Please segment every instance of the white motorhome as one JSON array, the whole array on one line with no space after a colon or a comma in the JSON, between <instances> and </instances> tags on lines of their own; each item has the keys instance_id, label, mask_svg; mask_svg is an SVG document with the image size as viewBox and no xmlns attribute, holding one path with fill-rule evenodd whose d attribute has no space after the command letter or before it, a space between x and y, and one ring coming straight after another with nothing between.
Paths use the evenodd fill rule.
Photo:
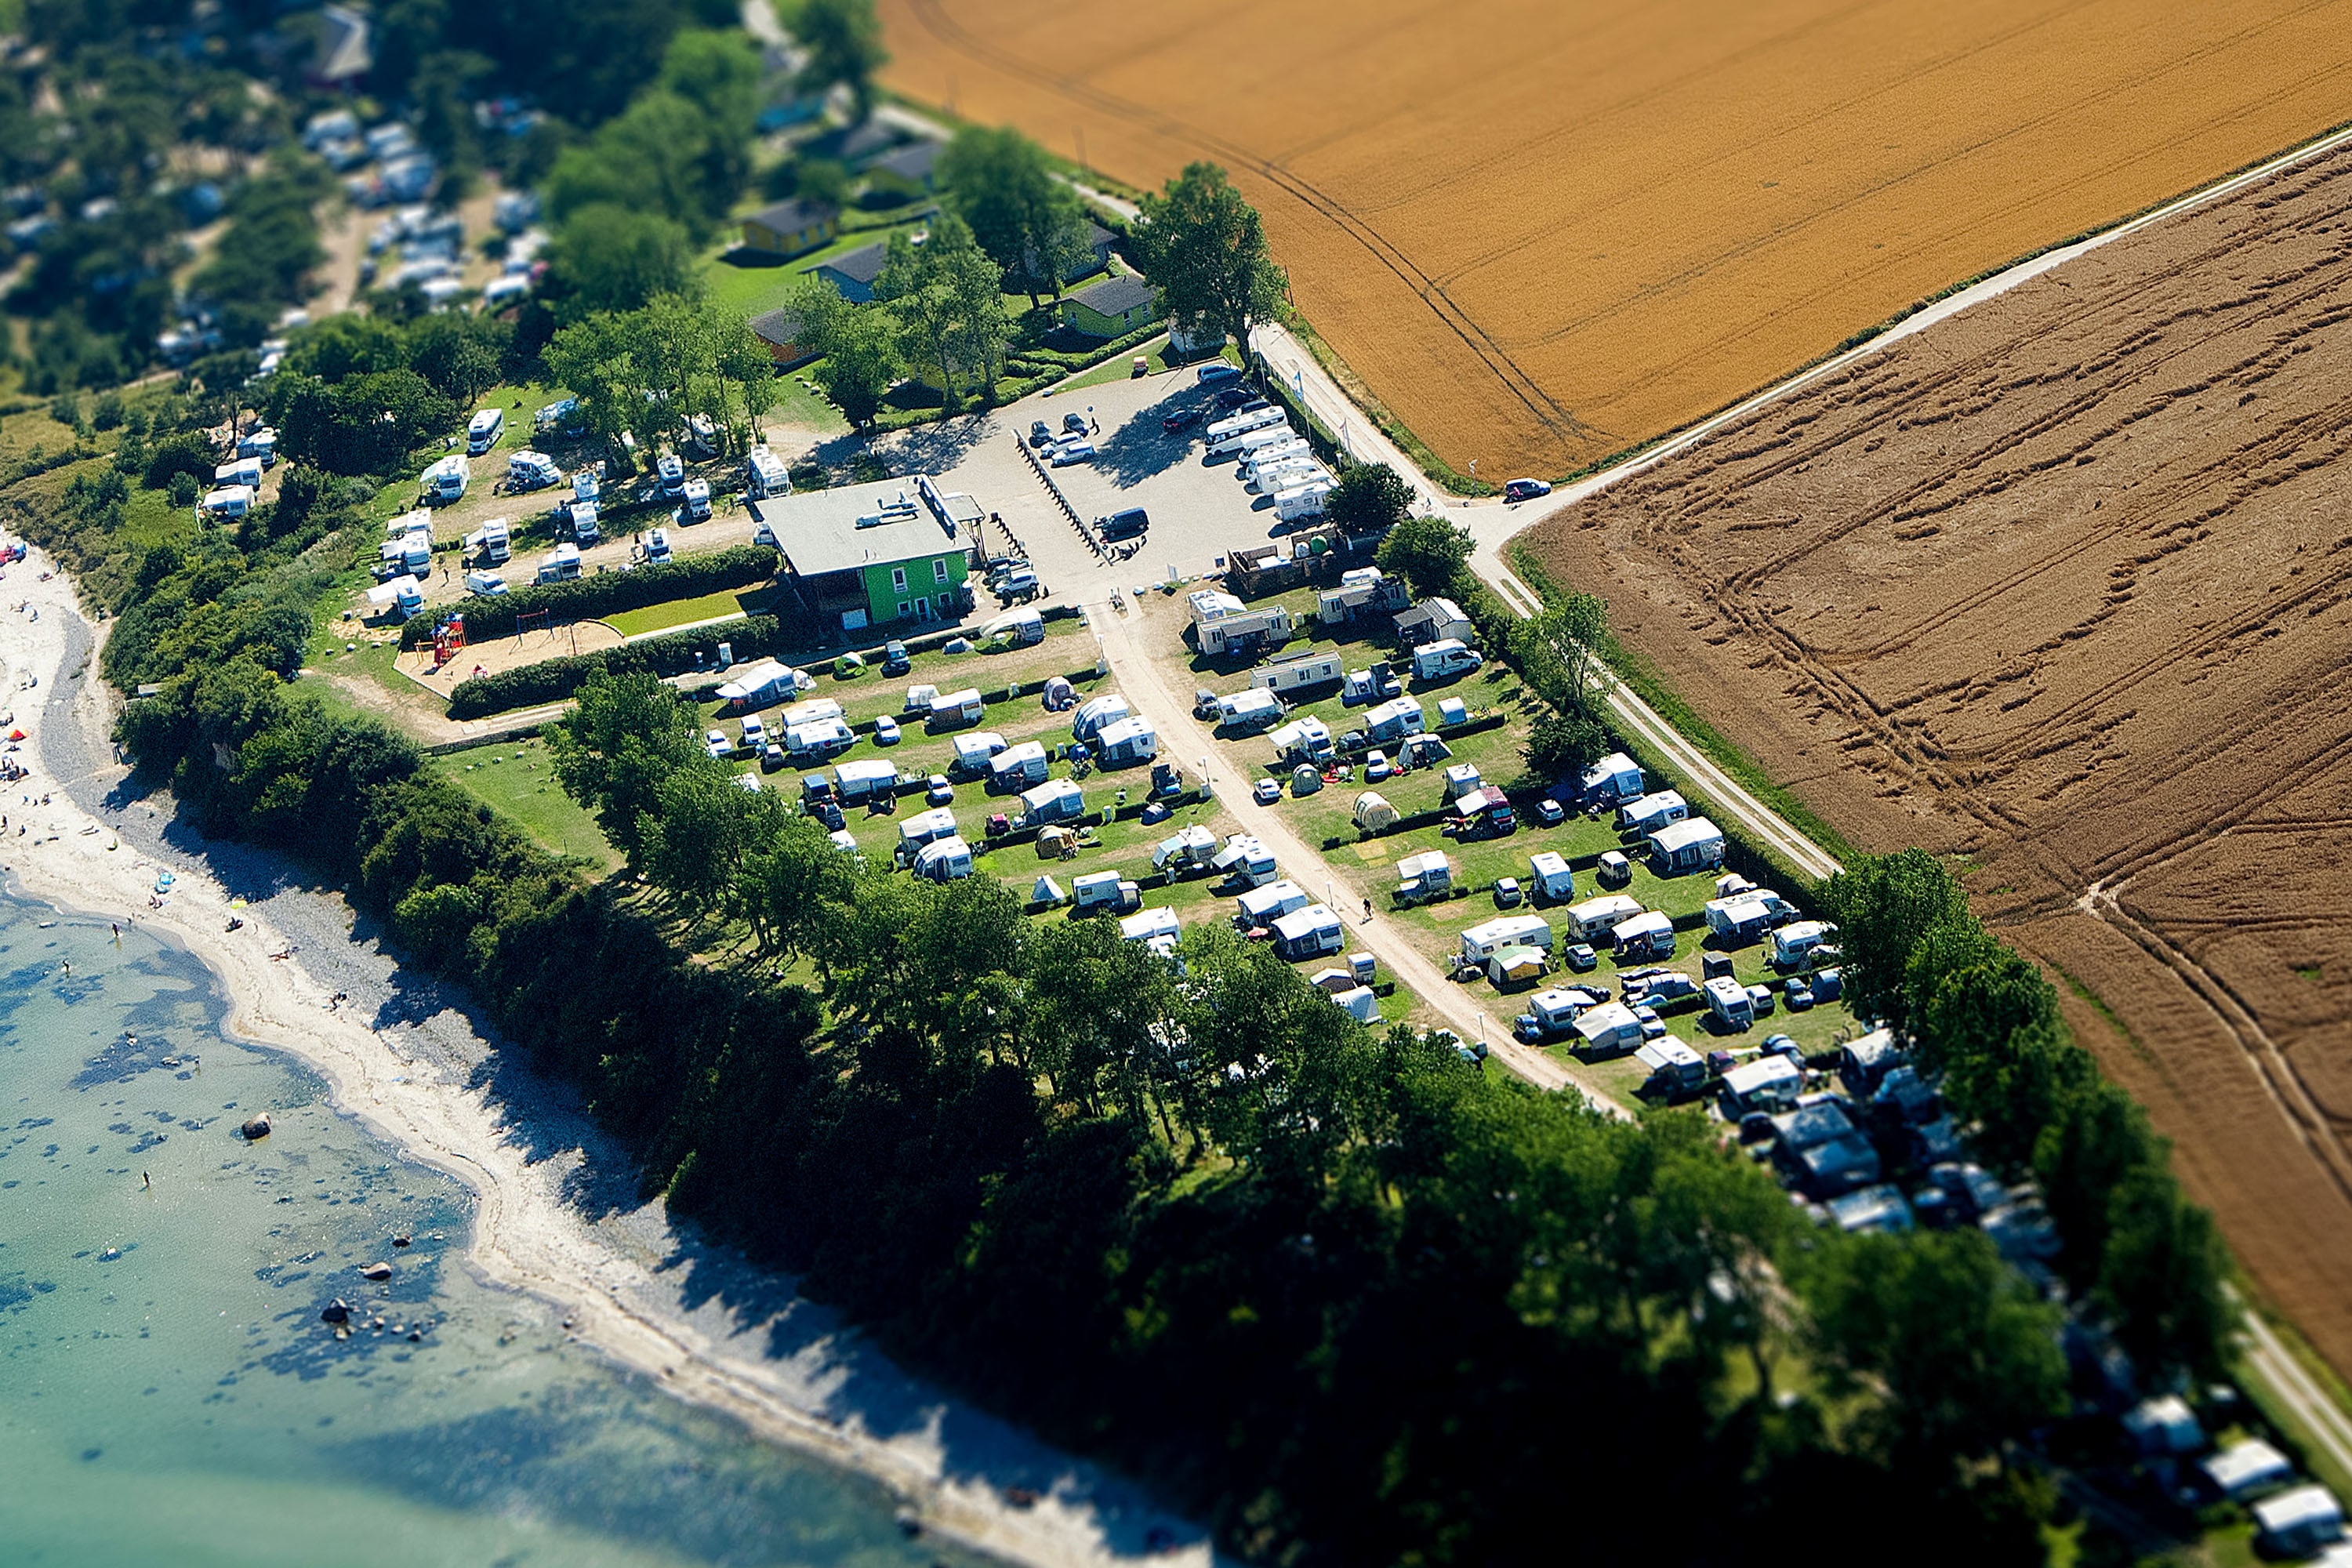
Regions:
<instances>
[{"instance_id":1,"label":"white motorhome","mask_svg":"<svg viewBox=\"0 0 2352 1568\"><path fill-rule=\"evenodd\" d=\"M1285 420L1277 412L1274 422L1216 438L1210 443L1207 453L1213 458L1230 455L1244 455L1290 438L1291 433Z\"/></svg>"},{"instance_id":2,"label":"white motorhome","mask_svg":"<svg viewBox=\"0 0 2352 1568\"><path fill-rule=\"evenodd\" d=\"M503 408L486 407L476 412L469 420L467 430L467 449L469 455L478 456L487 453L495 446L504 430L505 417Z\"/></svg>"},{"instance_id":3,"label":"white motorhome","mask_svg":"<svg viewBox=\"0 0 2352 1568\"><path fill-rule=\"evenodd\" d=\"M508 487L510 491L524 492L554 486L563 482L563 472L550 456L535 450L522 449L510 453L508 469Z\"/></svg>"},{"instance_id":4,"label":"white motorhome","mask_svg":"<svg viewBox=\"0 0 2352 1568\"><path fill-rule=\"evenodd\" d=\"M672 547L667 530L656 527L648 533L646 545L646 560L648 565L663 565L670 563L672 557Z\"/></svg>"},{"instance_id":5,"label":"white motorhome","mask_svg":"<svg viewBox=\"0 0 2352 1568\"><path fill-rule=\"evenodd\" d=\"M1532 897L1543 902L1565 902L1573 897L1573 880L1571 868L1564 857L1554 851L1539 851L1529 856L1529 890Z\"/></svg>"},{"instance_id":6,"label":"white motorhome","mask_svg":"<svg viewBox=\"0 0 2352 1568\"><path fill-rule=\"evenodd\" d=\"M1312 462L1310 445L1304 438L1293 436L1290 439L1257 449L1239 465L1239 471L1254 487L1257 478L1265 468L1303 456Z\"/></svg>"},{"instance_id":7,"label":"white motorhome","mask_svg":"<svg viewBox=\"0 0 2352 1568\"><path fill-rule=\"evenodd\" d=\"M765 445L756 445L747 454L744 467L747 498L753 500L777 498L791 495L792 489L787 465Z\"/></svg>"},{"instance_id":8,"label":"white motorhome","mask_svg":"<svg viewBox=\"0 0 2352 1568\"><path fill-rule=\"evenodd\" d=\"M1254 835L1235 834L1226 839L1223 847L1212 862L1213 870L1220 874L1236 879L1251 887L1262 886L1275 879L1278 874L1276 858Z\"/></svg>"},{"instance_id":9,"label":"white motorhome","mask_svg":"<svg viewBox=\"0 0 2352 1568\"><path fill-rule=\"evenodd\" d=\"M540 567L535 576L535 583L547 584L575 579L581 575L581 555L577 544L565 543L557 545L552 552Z\"/></svg>"},{"instance_id":10,"label":"white motorhome","mask_svg":"<svg viewBox=\"0 0 2352 1568\"><path fill-rule=\"evenodd\" d=\"M1307 651L1281 657L1252 670L1250 679L1252 687L1286 694L1321 686L1339 684L1344 674L1344 657L1337 652Z\"/></svg>"},{"instance_id":11,"label":"white motorhome","mask_svg":"<svg viewBox=\"0 0 2352 1568\"><path fill-rule=\"evenodd\" d=\"M504 578L497 573L473 570L467 574L466 583L468 594L474 596L488 597L507 595L510 591Z\"/></svg>"},{"instance_id":12,"label":"white motorhome","mask_svg":"<svg viewBox=\"0 0 2352 1568\"><path fill-rule=\"evenodd\" d=\"M403 619L422 613L425 605L421 587L415 577L404 575L367 590L367 597L371 606L377 609L396 611Z\"/></svg>"},{"instance_id":13,"label":"white motorhome","mask_svg":"<svg viewBox=\"0 0 2352 1568\"><path fill-rule=\"evenodd\" d=\"M710 490L708 481L697 478L686 480L682 489L682 504L683 521L692 522L708 519L711 514Z\"/></svg>"},{"instance_id":14,"label":"white motorhome","mask_svg":"<svg viewBox=\"0 0 2352 1568\"><path fill-rule=\"evenodd\" d=\"M568 507L567 515L576 542L584 546L593 545L600 541L599 509L595 501L576 500Z\"/></svg>"},{"instance_id":15,"label":"white motorhome","mask_svg":"<svg viewBox=\"0 0 2352 1568\"><path fill-rule=\"evenodd\" d=\"M1322 516L1326 508L1326 503L1334 488L1330 483L1308 482L1286 489L1276 494L1276 515L1278 521L1290 521Z\"/></svg>"},{"instance_id":16,"label":"white motorhome","mask_svg":"<svg viewBox=\"0 0 2352 1568\"><path fill-rule=\"evenodd\" d=\"M987 758L984 764L988 773L988 787L992 792L1014 793L1045 782L1050 770L1049 757L1040 742L1030 741L1004 747L1000 740L1000 749Z\"/></svg>"},{"instance_id":17,"label":"white motorhome","mask_svg":"<svg viewBox=\"0 0 2352 1568\"><path fill-rule=\"evenodd\" d=\"M493 564L502 563L510 558L511 551L509 520L501 518L487 519L478 530L464 537L464 549L468 555L477 555Z\"/></svg>"},{"instance_id":18,"label":"white motorhome","mask_svg":"<svg viewBox=\"0 0 2352 1568\"><path fill-rule=\"evenodd\" d=\"M1286 425L1286 416L1280 408L1270 405L1234 415L1210 423L1204 429L1203 436L1212 445L1223 438L1275 425Z\"/></svg>"},{"instance_id":19,"label":"white motorhome","mask_svg":"<svg viewBox=\"0 0 2352 1568\"><path fill-rule=\"evenodd\" d=\"M1549 952L1553 950L1554 937L1549 924L1541 917L1530 914L1499 917L1464 931L1461 934L1461 959L1465 965L1483 966L1497 952L1506 947L1528 946Z\"/></svg>"},{"instance_id":20,"label":"white motorhome","mask_svg":"<svg viewBox=\"0 0 2352 1568\"><path fill-rule=\"evenodd\" d=\"M1702 989L1707 1012L1724 1028L1737 1032L1751 1028L1755 1021L1753 1005L1748 990L1733 978L1718 976L1705 981Z\"/></svg>"},{"instance_id":21,"label":"white motorhome","mask_svg":"<svg viewBox=\"0 0 2352 1568\"><path fill-rule=\"evenodd\" d=\"M470 475L467 458L462 454L451 453L429 466L420 477L420 499L427 504L448 504L463 499L468 487Z\"/></svg>"},{"instance_id":22,"label":"white motorhome","mask_svg":"<svg viewBox=\"0 0 2352 1568\"><path fill-rule=\"evenodd\" d=\"M245 517L255 504L256 491L250 487L236 485L216 489L204 495L197 503L199 511L211 516L234 519Z\"/></svg>"},{"instance_id":23,"label":"white motorhome","mask_svg":"<svg viewBox=\"0 0 2352 1568\"><path fill-rule=\"evenodd\" d=\"M1414 647L1412 660L1412 673L1417 679L1427 680L1442 679L1475 671L1482 667L1483 656L1457 638L1449 638Z\"/></svg>"}]
</instances>

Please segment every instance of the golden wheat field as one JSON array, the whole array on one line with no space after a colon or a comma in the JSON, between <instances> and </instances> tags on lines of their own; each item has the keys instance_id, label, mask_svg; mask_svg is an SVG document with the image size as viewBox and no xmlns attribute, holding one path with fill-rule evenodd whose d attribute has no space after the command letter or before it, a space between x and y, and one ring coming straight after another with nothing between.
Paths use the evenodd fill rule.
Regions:
<instances>
[{"instance_id":1,"label":"golden wheat field","mask_svg":"<svg viewBox=\"0 0 2352 1568\"><path fill-rule=\"evenodd\" d=\"M2352 118L2352 0L1657 0L1640 5L1585 0L1180 0L1074 10L1005 0L882 0L892 88L974 121L1015 123L1053 149L1136 186L1153 187L1193 158L1221 162L1262 211L1302 313L1389 406L1449 464L1484 475L1558 474L1717 409L1946 285L2159 201Z\"/></svg>"}]
</instances>

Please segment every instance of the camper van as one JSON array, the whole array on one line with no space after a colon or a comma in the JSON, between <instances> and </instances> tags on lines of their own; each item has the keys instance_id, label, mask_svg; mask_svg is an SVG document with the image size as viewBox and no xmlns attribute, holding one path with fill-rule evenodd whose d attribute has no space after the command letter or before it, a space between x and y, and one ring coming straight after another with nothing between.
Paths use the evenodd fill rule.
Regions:
<instances>
[{"instance_id":1,"label":"camper van","mask_svg":"<svg viewBox=\"0 0 2352 1568\"><path fill-rule=\"evenodd\" d=\"M666 529L655 528L647 536L646 547L646 560L649 565L665 565L670 563L672 557L671 544Z\"/></svg>"},{"instance_id":2,"label":"camper van","mask_svg":"<svg viewBox=\"0 0 2352 1568\"><path fill-rule=\"evenodd\" d=\"M1106 726L1097 733L1096 742L1101 765L1107 768L1151 762L1157 755L1158 737L1149 719L1131 717Z\"/></svg>"},{"instance_id":3,"label":"camper van","mask_svg":"<svg viewBox=\"0 0 2352 1568\"><path fill-rule=\"evenodd\" d=\"M1271 691L1256 688L1215 699L1218 727L1238 733L1248 733L1265 729L1279 721L1285 710L1281 700Z\"/></svg>"},{"instance_id":4,"label":"camper van","mask_svg":"<svg viewBox=\"0 0 2352 1568\"><path fill-rule=\"evenodd\" d=\"M1461 933L1461 958L1465 967L1483 967L1496 952L1506 947L1532 946L1549 953L1553 949L1554 937L1551 928L1543 918L1532 914L1504 916L1470 928Z\"/></svg>"},{"instance_id":5,"label":"camper van","mask_svg":"<svg viewBox=\"0 0 2352 1568\"><path fill-rule=\"evenodd\" d=\"M1654 871L1662 878L1718 868L1723 862L1727 844L1721 830L1705 817L1696 817L1673 823L1648 835L1645 846Z\"/></svg>"},{"instance_id":6,"label":"camper van","mask_svg":"<svg viewBox=\"0 0 2352 1568\"><path fill-rule=\"evenodd\" d=\"M1107 693L1094 697L1081 704L1074 712L1071 728L1072 739L1082 742L1092 739L1102 728L1130 717L1131 710L1125 699L1118 693Z\"/></svg>"},{"instance_id":7,"label":"camper van","mask_svg":"<svg viewBox=\"0 0 2352 1568\"><path fill-rule=\"evenodd\" d=\"M1212 870L1252 887L1262 886L1275 879L1279 873L1276 857L1253 835L1236 834L1229 837L1212 862Z\"/></svg>"},{"instance_id":8,"label":"camper van","mask_svg":"<svg viewBox=\"0 0 2352 1568\"><path fill-rule=\"evenodd\" d=\"M1217 848L1216 837L1205 827L1192 823L1155 846L1153 856L1154 869L1168 874L1171 880L1180 876L1209 869Z\"/></svg>"},{"instance_id":9,"label":"camper van","mask_svg":"<svg viewBox=\"0 0 2352 1568\"><path fill-rule=\"evenodd\" d=\"M856 804L894 793L897 785L897 772L894 763L879 760L858 760L837 763L834 770L835 789L843 803Z\"/></svg>"},{"instance_id":10,"label":"camper van","mask_svg":"<svg viewBox=\"0 0 2352 1568\"><path fill-rule=\"evenodd\" d=\"M600 541L599 509L596 501L573 500L566 513L575 542L583 546L593 545Z\"/></svg>"},{"instance_id":11,"label":"camper van","mask_svg":"<svg viewBox=\"0 0 2352 1568\"><path fill-rule=\"evenodd\" d=\"M1416 647L1412 651L1412 668L1415 679L1423 681L1444 679L1475 671L1482 667L1483 657L1459 639L1449 638Z\"/></svg>"},{"instance_id":12,"label":"camper van","mask_svg":"<svg viewBox=\"0 0 2352 1568\"><path fill-rule=\"evenodd\" d=\"M579 549L575 544L565 543L558 545L547 560L541 564L534 581L541 584L575 579L581 575L581 557Z\"/></svg>"},{"instance_id":13,"label":"camper van","mask_svg":"<svg viewBox=\"0 0 2352 1568\"><path fill-rule=\"evenodd\" d=\"M682 490L682 521L689 523L707 520L711 514L710 490L708 481L698 478L687 480Z\"/></svg>"},{"instance_id":14,"label":"camper van","mask_svg":"<svg viewBox=\"0 0 2352 1568\"><path fill-rule=\"evenodd\" d=\"M1061 779L1040 784L1020 794L1022 812L1014 826L1024 828L1039 827L1052 823L1073 820L1085 816L1087 809L1082 790L1072 780Z\"/></svg>"},{"instance_id":15,"label":"camper van","mask_svg":"<svg viewBox=\"0 0 2352 1568\"><path fill-rule=\"evenodd\" d=\"M1753 1026L1755 1020L1752 1001L1747 989L1735 979L1717 976L1706 981L1703 989L1708 1015L1724 1029L1735 1032L1746 1031Z\"/></svg>"},{"instance_id":16,"label":"camper van","mask_svg":"<svg viewBox=\"0 0 2352 1568\"><path fill-rule=\"evenodd\" d=\"M1571 906L1565 912L1565 923L1578 942L1595 942L1601 940L1620 923L1643 912L1643 907L1638 900L1623 893L1600 896Z\"/></svg>"},{"instance_id":17,"label":"camper van","mask_svg":"<svg viewBox=\"0 0 2352 1568\"><path fill-rule=\"evenodd\" d=\"M987 788L992 793L1015 793L1046 782L1049 772L1049 759L1042 744L1034 740L998 750L984 762L988 775Z\"/></svg>"},{"instance_id":18,"label":"camper van","mask_svg":"<svg viewBox=\"0 0 2352 1568\"><path fill-rule=\"evenodd\" d=\"M1601 759L1586 771L1580 783L1580 795L1584 804L1591 806L1612 806L1637 797L1645 793L1641 767L1622 752Z\"/></svg>"},{"instance_id":19,"label":"camper van","mask_svg":"<svg viewBox=\"0 0 2352 1568\"><path fill-rule=\"evenodd\" d=\"M1817 921L1801 921L1783 927L1772 934L1772 962L1776 967L1786 970L1801 966L1837 928L1833 925Z\"/></svg>"},{"instance_id":20,"label":"camper van","mask_svg":"<svg viewBox=\"0 0 2352 1568\"><path fill-rule=\"evenodd\" d=\"M1627 960L1657 961L1672 957L1675 951L1675 936L1670 918L1662 912L1645 911L1627 919L1612 929L1611 939L1617 959L1622 963Z\"/></svg>"},{"instance_id":21,"label":"camper van","mask_svg":"<svg viewBox=\"0 0 2352 1568\"><path fill-rule=\"evenodd\" d=\"M1239 912L1234 922L1242 931L1265 927L1287 913L1305 908L1312 900L1294 880L1283 879L1244 891L1237 900Z\"/></svg>"},{"instance_id":22,"label":"camper van","mask_svg":"<svg viewBox=\"0 0 2352 1568\"><path fill-rule=\"evenodd\" d=\"M1213 421L1204 428L1203 435L1213 450L1220 440L1272 426L1286 425L1286 415L1280 409L1269 405Z\"/></svg>"},{"instance_id":23,"label":"camper van","mask_svg":"<svg viewBox=\"0 0 2352 1568\"><path fill-rule=\"evenodd\" d=\"M1651 1072L1646 1085L1671 1096L1685 1094L1703 1088L1706 1080L1706 1062L1690 1045L1671 1036L1641 1045L1635 1051L1636 1059Z\"/></svg>"},{"instance_id":24,"label":"camper van","mask_svg":"<svg viewBox=\"0 0 2352 1568\"><path fill-rule=\"evenodd\" d=\"M1344 658L1337 652L1307 651L1280 657L1252 670L1250 679L1254 688L1286 694L1340 682L1344 672Z\"/></svg>"},{"instance_id":25,"label":"camper van","mask_svg":"<svg viewBox=\"0 0 2352 1568\"><path fill-rule=\"evenodd\" d=\"M960 836L951 836L928 844L918 852L912 867L914 876L938 883L971 877L973 873L973 859L971 848Z\"/></svg>"},{"instance_id":26,"label":"camper van","mask_svg":"<svg viewBox=\"0 0 2352 1568\"><path fill-rule=\"evenodd\" d=\"M1326 906L1317 902L1283 915L1272 923L1273 944L1277 956L1293 963L1338 953L1345 944L1344 927L1339 916Z\"/></svg>"},{"instance_id":27,"label":"camper van","mask_svg":"<svg viewBox=\"0 0 2352 1568\"><path fill-rule=\"evenodd\" d=\"M507 595L510 591L504 578L498 573L476 570L467 574L466 584L468 594L474 596L488 597Z\"/></svg>"},{"instance_id":28,"label":"camper van","mask_svg":"<svg viewBox=\"0 0 2352 1568\"><path fill-rule=\"evenodd\" d=\"M747 498L752 500L778 498L791 495L792 489L787 465L765 445L756 445L747 454L744 467Z\"/></svg>"},{"instance_id":29,"label":"camper van","mask_svg":"<svg viewBox=\"0 0 2352 1568\"><path fill-rule=\"evenodd\" d=\"M682 494L685 482L683 461L675 454L664 453L657 458L656 468L656 481L660 494L666 498L676 499Z\"/></svg>"},{"instance_id":30,"label":"camper van","mask_svg":"<svg viewBox=\"0 0 2352 1568\"><path fill-rule=\"evenodd\" d=\"M954 755L950 773L961 777L975 777L986 772L992 759L1007 750L1007 742L1002 735L992 731L974 731L954 737L952 743Z\"/></svg>"},{"instance_id":31,"label":"camper van","mask_svg":"<svg viewBox=\"0 0 2352 1568\"><path fill-rule=\"evenodd\" d=\"M1286 489L1276 495L1275 513L1278 521L1288 522L1323 516L1328 497L1334 487L1328 483L1310 482Z\"/></svg>"},{"instance_id":32,"label":"camper van","mask_svg":"<svg viewBox=\"0 0 2352 1568\"><path fill-rule=\"evenodd\" d=\"M984 714L985 707L980 692L974 688L933 697L929 705L929 721L934 726L943 728L979 721Z\"/></svg>"},{"instance_id":33,"label":"camper van","mask_svg":"<svg viewBox=\"0 0 2352 1568\"><path fill-rule=\"evenodd\" d=\"M1432 850L1401 858L1397 863L1398 883L1394 897L1400 906L1441 900L1450 896L1453 887L1450 860L1443 851Z\"/></svg>"},{"instance_id":34,"label":"camper van","mask_svg":"<svg viewBox=\"0 0 2352 1568\"><path fill-rule=\"evenodd\" d=\"M1402 697L1368 710L1365 716L1365 732L1368 742L1377 743L1400 740L1406 736L1422 732L1426 729L1425 716L1418 702L1411 698Z\"/></svg>"},{"instance_id":35,"label":"camper van","mask_svg":"<svg viewBox=\"0 0 2352 1568\"><path fill-rule=\"evenodd\" d=\"M1685 820L1689 813L1685 798L1676 791L1668 789L1643 795L1618 809L1616 822L1620 831L1637 831L1645 835L1669 824Z\"/></svg>"},{"instance_id":36,"label":"camper van","mask_svg":"<svg viewBox=\"0 0 2352 1568\"><path fill-rule=\"evenodd\" d=\"M524 492L562 484L564 475L551 458L536 450L523 449L510 453L508 469L508 487L510 491Z\"/></svg>"},{"instance_id":37,"label":"camper van","mask_svg":"<svg viewBox=\"0 0 2352 1568\"><path fill-rule=\"evenodd\" d=\"M476 412L469 420L467 430L467 450L469 455L479 456L487 453L494 447L503 432L505 420L504 410L497 407L486 407Z\"/></svg>"},{"instance_id":38,"label":"camper van","mask_svg":"<svg viewBox=\"0 0 2352 1568\"><path fill-rule=\"evenodd\" d=\"M465 536L464 546L468 555L476 555L492 564L503 563L511 557L509 520L499 518L486 520L479 529Z\"/></svg>"},{"instance_id":39,"label":"camper van","mask_svg":"<svg viewBox=\"0 0 2352 1568\"><path fill-rule=\"evenodd\" d=\"M1278 761L1318 763L1330 760L1335 754L1329 728L1319 719L1310 714L1278 728L1268 737Z\"/></svg>"},{"instance_id":40,"label":"camper van","mask_svg":"<svg viewBox=\"0 0 2352 1568\"><path fill-rule=\"evenodd\" d=\"M1530 855L1529 892L1537 901L1549 903L1566 902L1573 897L1573 880L1571 868L1564 857L1554 851L1542 851Z\"/></svg>"},{"instance_id":41,"label":"camper van","mask_svg":"<svg viewBox=\"0 0 2352 1568\"><path fill-rule=\"evenodd\" d=\"M1265 417L1268 421L1210 439L1206 455L1211 460L1226 456L1244 456L1290 438L1291 433L1280 410L1268 409L1235 417L1251 418Z\"/></svg>"},{"instance_id":42,"label":"camper van","mask_svg":"<svg viewBox=\"0 0 2352 1568\"><path fill-rule=\"evenodd\" d=\"M855 743L856 736L844 721L836 718L788 726L782 731L785 750L797 761L829 758L849 749Z\"/></svg>"},{"instance_id":43,"label":"camper van","mask_svg":"<svg viewBox=\"0 0 2352 1568\"><path fill-rule=\"evenodd\" d=\"M367 599L372 610L394 613L403 619L422 612L425 604L420 585L415 576L402 575L367 590Z\"/></svg>"},{"instance_id":44,"label":"camper van","mask_svg":"<svg viewBox=\"0 0 2352 1568\"><path fill-rule=\"evenodd\" d=\"M420 477L420 500L428 505L448 504L463 499L469 482L469 470L467 458L459 454L452 453L430 465Z\"/></svg>"}]
</instances>

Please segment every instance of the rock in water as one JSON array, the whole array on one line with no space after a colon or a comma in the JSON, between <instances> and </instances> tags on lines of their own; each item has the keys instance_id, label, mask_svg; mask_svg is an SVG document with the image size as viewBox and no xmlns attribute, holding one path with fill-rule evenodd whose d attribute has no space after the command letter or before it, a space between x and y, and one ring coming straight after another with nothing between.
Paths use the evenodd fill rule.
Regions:
<instances>
[{"instance_id":1,"label":"rock in water","mask_svg":"<svg viewBox=\"0 0 2352 1568\"><path fill-rule=\"evenodd\" d=\"M241 1134L249 1141L257 1141L269 1135L272 1130L271 1121L267 1113L260 1113L247 1120L240 1128Z\"/></svg>"},{"instance_id":2,"label":"rock in water","mask_svg":"<svg viewBox=\"0 0 2352 1568\"><path fill-rule=\"evenodd\" d=\"M377 1261L365 1264L360 1268L359 1271L364 1279L373 1281L389 1280L394 1270L388 1263Z\"/></svg>"},{"instance_id":3,"label":"rock in water","mask_svg":"<svg viewBox=\"0 0 2352 1568\"><path fill-rule=\"evenodd\" d=\"M332 1324L341 1324L347 1322L350 1316L350 1310L346 1302L337 1298L321 1310L321 1321Z\"/></svg>"}]
</instances>

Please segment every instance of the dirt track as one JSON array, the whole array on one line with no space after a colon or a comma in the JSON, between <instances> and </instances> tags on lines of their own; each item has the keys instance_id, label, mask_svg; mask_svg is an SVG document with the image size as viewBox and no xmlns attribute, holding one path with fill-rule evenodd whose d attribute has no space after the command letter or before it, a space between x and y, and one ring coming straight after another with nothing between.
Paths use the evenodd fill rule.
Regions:
<instances>
[{"instance_id":1,"label":"dirt track","mask_svg":"<svg viewBox=\"0 0 2352 1568\"><path fill-rule=\"evenodd\" d=\"M2076 1026L2177 1142L2181 1169L2255 1277L2341 1371L2352 1372L2352 155L2337 155L2097 252L1811 388L1546 523L1528 540L1567 579L1609 595L1621 629L1703 711L1858 842L1884 849L1913 841L1965 856L1980 909L2060 974Z\"/></svg>"},{"instance_id":2,"label":"dirt track","mask_svg":"<svg viewBox=\"0 0 2352 1568\"><path fill-rule=\"evenodd\" d=\"M2352 0L1993 0L1951 7L1885 0L1664 0L1635 7L1593 0L1298 0L1277 7L1199 0L1093 8L1076 27L1065 11L1007 0L883 0L891 85L974 121L1017 123L1057 153L1150 188L1197 157L1222 163L1260 209L1301 310L1379 397L1457 469L1555 475L1718 409L1943 287L2206 183L2342 121L2352 71Z\"/></svg>"}]
</instances>

